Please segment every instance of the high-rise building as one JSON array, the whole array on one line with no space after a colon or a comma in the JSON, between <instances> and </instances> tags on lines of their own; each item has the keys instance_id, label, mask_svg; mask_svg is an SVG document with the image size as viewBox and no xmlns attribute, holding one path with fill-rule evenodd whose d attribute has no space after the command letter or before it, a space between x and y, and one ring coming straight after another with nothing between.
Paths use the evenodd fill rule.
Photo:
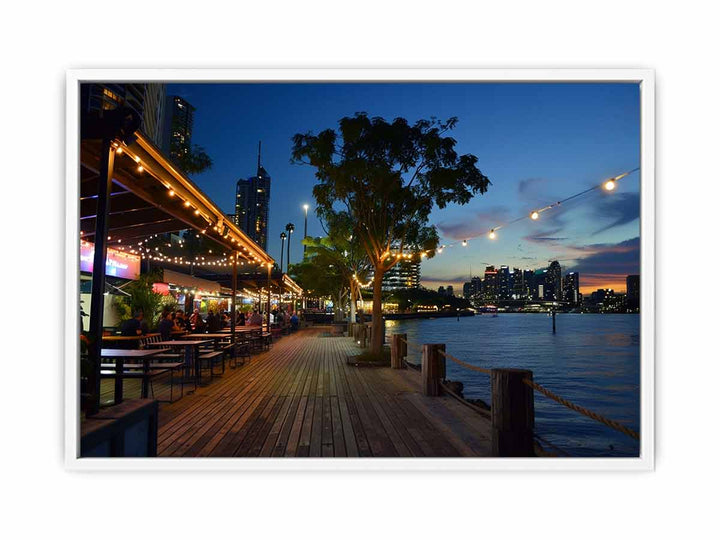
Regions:
<instances>
[{"instance_id":1,"label":"high-rise building","mask_svg":"<svg viewBox=\"0 0 720 540\"><path fill-rule=\"evenodd\" d=\"M82 114L93 113L102 114L102 111L111 110L119 106L125 106L136 112L141 120L140 130L153 141L158 147L162 147L164 116L165 118L165 97L166 85L158 83L135 84L96 83L81 84L81 110Z\"/></svg>"},{"instance_id":2,"label":"high-rise building","mask_svg":"<svg viewBox=\"0 0 720 540\"><path fill-rule=\"evenodd\" d=\"M446 289L446 295L449 296L454 296L454 289L452 285L449 285Z\"/></svg>"},{"instance_id":3,"label":"high-rise building","mask_svg":"<svg viewBox=\"0 0 720 540\"><path fill-rule=\"evenodd\" d=\"M542 301L547 300L546 286L548 270L546 269L539 269L534 271L532 278L532 292L531 296L533 300Z\"/></svg>"},{"instance_id":4,"label":"high-rise building","mask_svg":"<svg viewBox=\"0 0 720 540\"><path fill-rule=\"evenodd\" d=\"M163 143L165 123L166 91L166 85L162 83L149 83L145 85L145 95L142 124L141 129L155 144L159 148L163 148Z\"/></svg>"},{"instance_id":5,"label":"high-rise building","mask_svg":"<svg viewBox=\"0 0 720 540\"><path fill-rule=\"evenodd\" d=\"M579 273L575 272L568 272L563 279L563 300L572 306L576 306L580 304L579 281Z\"/></svg>"},{"instance_id":6,"label":"high-rise building","mask_svg":"<svg viewBox=\"0 0 720 540\"><path fill-rule=\"evenodd\" d=\"M562 301L561 275L561 267L558 261L552 261L547 270L544 299L552 301Z\"/></svg>"},{"instance_id":7,"label":"high-rise building","mask_svg":"<svg viewBox=\"0 0 720 540\"><path fill-rule=\"evenodd\" d=\"M169 96L166 98L165 111L165 119L162 139L164 152L175 162L179 163L184 156L188 155L191 151L191 142L195 109L192 105L182 98L178 96Z\"/></svg>"},{"instance_id":8,"label":"high-rise building","mask_svg":"<svg viewBox=\"0 0 720 540\"><path fill-rule=\"evenodd\" d=\"M382 282L382 291L388 291L410 288L417 289L420 285L420 261L404 260L396 264L384 274Z\"/></svg>"},{"instance_id":9,"label":"high-rise building","mask_svg":"<svg viewBox=\"0 0 720 540\"><path fill-rule=\"evenodd\" d=\"M630 311L638 311L640 307L640 275L628 275L626 278L626 293L627 309Z\"/></svg>"},{"instance_id":10,"label":"high-rise building","mask_svg":"<svg viewBox=\"0 0 720 540\"><path fill-rule=\"evenodd\" d=\"M483 289L483 300L486 302L496 303L498 299L498 273L494 266L487 266L484 274Z\"/></svg>"},{"instance_id":11,"label":"high-rise building","mask_svg":"<svg viewBox=\"0 0 720 540\"><path fill-rule=\"evenodd\" d=\"M445 295L446 293L445 287L443 286L439 286L438 289L438 293L441 295Z\"/></svg>"},{"instance_id":12,"label":"high-rise building","mask_svg":"<svg viewBox=\"0 0 720 540\"><path fill-rule=\"evenodd\" d=\"M261 165L261 146L259 146L257 172L256 176L238 180L236 186L235 211L235 224L244 231L261 247L265 250L267 249L267 235L269 215L269 206L271 183L271 177Z\"/></svg>"},{"instance_id":13,"label":"high-rise building","mask_svg":"<svg viewBox=\"0 0 720 540\"><path fill-rule=\"evenodd\" d=\"M482 289L482 279L476 276L471 278L469 282L464 283L463 288L463 298L470 300L474 300L481 293Z\"/></svg>"},{"instance_id":14,"label":"high-rise building","mask_svg":"<svg viewBox=\"0 0 720 540\"><path fill-rule=\"evenodd\" d=\"M511 275L510 270L508 266L502 265L499 269L497 274L498 290L498 300L502 301L511 299L512 293Z\"/></svg>"}]
</instances>

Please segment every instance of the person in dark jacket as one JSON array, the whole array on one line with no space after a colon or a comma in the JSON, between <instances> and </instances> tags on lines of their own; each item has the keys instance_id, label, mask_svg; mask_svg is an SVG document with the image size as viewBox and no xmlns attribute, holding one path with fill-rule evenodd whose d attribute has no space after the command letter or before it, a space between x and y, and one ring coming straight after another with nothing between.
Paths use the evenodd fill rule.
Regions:
<instances>
[{"instance_id":1,"label":"person in dark jacket","mask_svg":"<svg viewBox=\"0 0 720 540\"><path fill-rule=\"evenodd\" d=\"M221 326L221 320L213 311L209 311L208 316L206 321L207 327L207 331L210 333L214 333L220 330Z\"/></svg>"},{"instance_id":2,"label":"person in dark jacket","mask_svg":"<svg viewBox=\"0 0 720 540\"><path fill-rule=\"evenodd\" d=\"M158 325L158 331L161 335L161 339L164 341L170 340L172 336L172 331L180 329L175 325L173 318L173 313L170 311L162 313L164 316Z\"/></svg>"},{"instance_id":3,"label":"person in dark jacket","mask_svg":"<svg viewBox=\"0 0 720 540\"><path fill-rule=\"evenodd\" d=\"M121 326L121 335L128 337L134 337L146 334L147 333L143 326L143 312L140 310L136 310L132 319L129 319L123 322Z\"/></svg>"}]
</instances>

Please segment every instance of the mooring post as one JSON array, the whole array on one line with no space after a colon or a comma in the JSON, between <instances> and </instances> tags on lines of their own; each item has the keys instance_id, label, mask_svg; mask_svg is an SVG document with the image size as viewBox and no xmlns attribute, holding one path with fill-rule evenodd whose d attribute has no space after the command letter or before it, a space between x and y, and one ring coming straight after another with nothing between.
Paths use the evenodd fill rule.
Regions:
<instances>
[{"instance_id":1,"label":"mooring post","mask_svg":"<svg viewBox=\"0 0 720 540\"><path fill-rule=\"evenodd\" d=\"M364 324L360 328L358 340L361 348L363 348L363 349L367 347L367 328Z\"/></svg>"},{"instance_id":2,"label":"mooring post","mask_svg":"<svg viewBox=\"0 0 720 540\"><path fill-rule=\"evenodd\" d=\"M552 322L553 334L557 333L556 332L556 312L554 308L552 311Z\"/></svg>"},{"instance_id":3,"label":"mooring post","mask_svg":"<svg viewBox=\"0 0 720 540\"><path fill-rule=\"evenodd\" d=\"M391 337L391 368L396 369L400 369L404 368L403 361L407 353L407 350L405 341L407 340L407 334L393 334Z\"/></svg>"},{"instance_id":4,"label":"mooring post","mask_svg":"<svg viewBox=\"0 0 720 540\"><path fill-rule=\"evenodd\" d=\"M423 348L422 363L421 368L423 388L423 394L430 396L439 396L441 392L440 382L445 378L445 357L438 352L445 351L445 344L424 344Z\"/></svg>"},{"instance_id":5,"label":"mooring post","mask_svg":"<svg viewBox=\"0 0 720 540\"><path fill-rule=\"evenodd\" d=\"M492 429L492 457L534 457L533 442L534 414L534 390L523 382L524 378L532 381L533 375L532 371L519 369L492 369L491 374L492 396L491 407Z\"/></svg>"}]
</instances>

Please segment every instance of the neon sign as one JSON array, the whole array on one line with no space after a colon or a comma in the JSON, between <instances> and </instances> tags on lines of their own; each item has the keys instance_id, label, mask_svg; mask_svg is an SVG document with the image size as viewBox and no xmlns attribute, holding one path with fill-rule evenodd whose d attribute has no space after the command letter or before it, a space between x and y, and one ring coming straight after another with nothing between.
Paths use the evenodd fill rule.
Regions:
<instances>
[{"instance_id":1,"label":"neon sign","mask_svg":"<svg viewBox=\"0 0 720 540\"><path fill-rule=\"evenodd\" d=\"M130 279L136 279L140 272L140 256L125 253L108 247L106 262L106 275ZM94 244L89 242L82 241L80 248L80 271L92 273L93 269L94 255Z\"/></svg>"}]
</instances>

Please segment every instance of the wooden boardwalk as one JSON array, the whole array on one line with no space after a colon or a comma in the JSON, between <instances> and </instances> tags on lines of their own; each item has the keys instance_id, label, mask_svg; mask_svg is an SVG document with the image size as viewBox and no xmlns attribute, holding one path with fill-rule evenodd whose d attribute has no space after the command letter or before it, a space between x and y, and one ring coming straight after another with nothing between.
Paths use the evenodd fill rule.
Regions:
<instances>
[{"instance_id":1,"label":"wooden boardwalk","mask_svg":"<svg viewBox=\"0 0 720 540\"><path fill-rule=\"evenodd\" d=\"M305 330L279 340L271 350L255 356L246 365L233 370L227 369L223 377L172 404L161 404L158 449L159 456L188 457L256 457L381 457L414 456L435 457L488 456L490 449L490 422L451 397L425 397L420 394L420 375L414 371L346 365L346 356L359 353L351 338L323 337L323 328Z\"/></svg>"}]
</instances>

